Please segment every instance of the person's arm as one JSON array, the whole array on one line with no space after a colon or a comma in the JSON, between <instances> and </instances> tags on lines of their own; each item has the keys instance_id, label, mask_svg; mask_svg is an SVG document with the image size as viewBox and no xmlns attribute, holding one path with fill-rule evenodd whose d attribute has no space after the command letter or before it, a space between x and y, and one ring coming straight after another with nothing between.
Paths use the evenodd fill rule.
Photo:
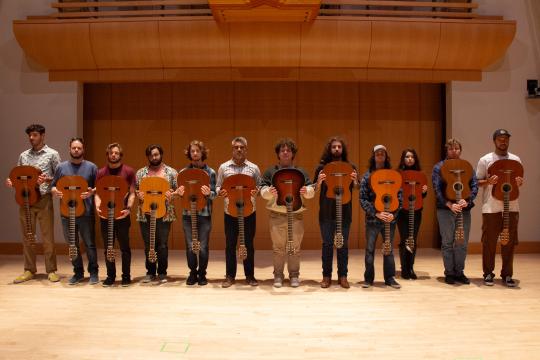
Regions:
<instances>
[{"instance_id":1,"label":"person's arm","mask_svg":"<svg viewBox=\"0 0 540 360\"><path fill-rule=\"evenodd\" d=\"M369 185L369 173L366 173L361 180L359 197L361 206L366 213L366 215L370 216L375 217L377 213L373 203L370 201L370 197L369 195L371 191Z\"/></svg>"}]
</instances>

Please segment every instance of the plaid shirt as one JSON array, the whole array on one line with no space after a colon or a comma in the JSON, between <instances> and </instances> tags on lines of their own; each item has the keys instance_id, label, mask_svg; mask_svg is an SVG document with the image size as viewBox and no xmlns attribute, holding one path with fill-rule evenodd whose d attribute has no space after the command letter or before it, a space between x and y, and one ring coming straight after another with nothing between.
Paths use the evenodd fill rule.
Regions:
<instances>
[{"instance_id":1,"label":"plaid shirt","mask_svg":"<svg viewBox=\"0 0 540 360\"><path fill-rule=\"evenodd\" d=\"M205 163L201 169L205 171L209 175L210 179L209 188L210 186L210 194L207 198L207 203L202 210L197 212L197 215L207 217L211 216L212 210L212 205L213 199L215 199L217 195L216 188L216 172ZM191 215L191 211L183 209L182 213L185 217ZM197 168L191 164L181 170L193 168Z\"/></svg>"},{"instance_id":2,"label":"plaid shirt","mask_svg":"<svg viewBox=\"0 0 540 360\"><path fill-rule=\"evenodd\" d=\"M164 164L164 171L165 179L169 182L171 189L176 190L177 186L177 171L171 167ZM173 202L166 201L166 213L162 220L165 222L171 222L176 220L175 208ZM136 188L138 192L139 186L142 178L147 177L149 168L150 167L146 166L138 170L136 174ZM139 203L137 214L137 221L142 222L146 222L147 220L145 215L142 210L142 207Z\"/></svg>"},{"instance_id":3,"label":"plaid shirt","mask_svg":"<svg viewBox=\"0 0 540 360\"><path fill-rule=\"evenodd\" d=\"M216 189L218 194L223 183L224 179L232 175L239 174L244 174L253 177L257 186L260 182L261 174L259 167L255 164L247 160L246 160L240 165L236 165L232 159L220 165L217 176ZM228 213L228 196L224 200L224 210L227 215ZM251 199L253 206L255 212L256 206L256 198L252 195Z\"/></svg>"},{"instance_id":4,"label":"plaid shirt","mask_svg":"<svg viewBox=\"0 0 540 360\"><path fill-rule=\"evenodd\" d=\"M368 170L363 176L360 185L360 203L366 214L365 216L366 224L383 223L383 221L376 217L377 209L376 211L374 204L376 195L371 187L370 182L371 171ZM395 223L397 219L398 214L403 205L402 196L402 188L398 192L398 197L399 205L397 209L393 212L394 218L391 223Z\"/></svg>"},{"instance_id":5,"label":"plaid shirt","mask_svg":"<svg viewBox=\"0 0 540 360\"><path fill-rule=\"evenodd\" d=\"M449 201L445 196L444 191L445 191L446 183L441 175L441 168L444 162L444 159L435 165L433 169L432 176L433 189L434 189L436 196L436 208L447 209L446 202ZM470 198L466 199L469 205L464 210L470 210L474 205L473 201L476 197L478 193L478 181L475 173L473 169L473 175L469 183L471 190Z\"/></svg>"}]
</instances>

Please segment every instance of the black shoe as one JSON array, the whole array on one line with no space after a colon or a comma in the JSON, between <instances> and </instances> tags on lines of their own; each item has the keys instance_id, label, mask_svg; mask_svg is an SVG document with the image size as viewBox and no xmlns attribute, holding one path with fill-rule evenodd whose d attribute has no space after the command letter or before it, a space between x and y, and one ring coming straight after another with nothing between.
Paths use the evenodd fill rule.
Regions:
<instances>
[{"instance_id":1,"label":"black shoe","mask_svg":"<svg viewBox=\"0 0 540 360\"><path fill-rule=\"evenodd\" d=\"M491 273L487 275L486 274L483 278L484 280L484 284L487 286L493 286L494 284L494 275L495 274Z\"/></svg>"},{"instance_id":2,"label":"black shoe","mask_svg":"<svg viewBox=\"0 0 540 360\"><path fill-rule=\"evenodd\" d=\"M393 277L386 280L385 281L385 285L389 286L395 289L400 289L401 287L401 286Z\"/></svg>"},{"instance_id":3,"label":"black shoe","mask_svg":"<svg viewBox=\"0 0 540 360\"><path fill-rule=\"evenodd\" d=\"M186 281L186 284L191 286L196 284L198 280L197 275L195 274L190 273Z\"/></svg>"},{"instance_id":4,"label":"black shoe","mask_svg":"<svg viewBox=\"0 0 540 360\"><path fill-rule=\"evenodd\" d=\"M410 274L410 278L413 280L416 280L418 278L415 272L414 271L413 269Z\"/></svg>"},{"instance_id":5,"label":"black shoe","mask_svg":"<svg viewBox=\"0 0 540 360\"><path fill-rule=\"evenodd\" d=\"M373 282L365 281L361 283L361 287L364 288L369 288L373 286Z\"/></svg>"},{"instance_id":6,"label":"black shoe","mask_svg":"<svg viewBox=\"0 0 540 360\"><path fill-rule=\"evenodd\" d=\"M410 273L409 273L402 271L401 274L401 278L403 279L407 279L405 280L411 279L411 277Z\"/></svg>"},{"instance_id":7,"label":"black shoe","mask_svg":"<svg viewBox=\"0 0 540 360\"><path fill-rule=\"evenodd\" d=\"M450 275L446 275L444 280L446 284L452 285L455 284L455 280L454 276Z\"/></svg>"},{"instance_id":8,"label":"black shoe","mask_svg":"<svg viewBox=\"0 0 540 360\"><path fill-rule=\"evenodd\" d=\"M112 287L110 286L114 285L115 279L111 277L107 277L102 283L102 286L105 287Z\"/></svg>"},{"instance_id":9,"label":"black shoe","mask_svg":"<svg viewBox=\"0 0 540 360\"><path fill-rule=\"evenodd\" d=\"M245 281L246 284L252 286L258 286L258 281L252 276L248 277L247 277Z\"/></svg>"},{"instance_id":10,"label":"black shoe","mask_svg":"<svg viewBox=\"0 0 540 360\"><path fill-rule=\"evenodd\" d=\"M200 277L199 275L198 284L200 286L204 286L208 284L208 281L205 275L201 275Z\"/></svg>"},{"instance_id":11,"label":"black shoe","mask_svg":"<svg viewBox=\"0 0 540 360\"><path fill-rule=\"evenodd\" d=\"M131 283L131 279L129 278L123 278L121 282L121 286L124 287L128 287Z\"/></svg>"},{"instance_id":12,"label":"black shoe","mask_svg":"<svg viewBox=\"0 0 540 360\"><path fill-rule=\"evenodd\" d=\"M469 285L470 284L470 280L464 275L466 274L462 274L460 275L455 277L455 281L465 285Z\"/></svg>"},{"instance_id":13,"label":"black shoe","mask_svg":"<svg viewBox=\"0 0 540 360\"><path fill-rule=\"evenodd\" d=\"M508 287L513 288L517 286L517 285L513 279L512 280L511 276L506 276L504 280L505 285Z\"/></svg>"}]
</instances>

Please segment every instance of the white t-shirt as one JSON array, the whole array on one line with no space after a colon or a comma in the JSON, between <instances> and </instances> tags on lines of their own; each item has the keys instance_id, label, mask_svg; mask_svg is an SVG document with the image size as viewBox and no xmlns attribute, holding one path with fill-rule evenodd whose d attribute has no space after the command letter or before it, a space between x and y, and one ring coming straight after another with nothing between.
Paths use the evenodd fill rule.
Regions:
<instances>
[{"instance_id":1,"label":"white t-shirt","mask_svg":"<svg viewBox=\"0 0 540 360\"><path fill-rule=\"evenodd\" d=\"M477 166L476 173L478 180L486 180L488 176L488 169L496 160L506 159L515 160L521 163L521 161L519 157L508 152L506 156L498 156L495 152L491 152L480 158ZM482 198L482 213L497 213L503 211L503 201L497 199L492 196L492 191L493 185L488 185L483 187ZM518 212L519 208L518 199L509 202L509 210L512 212Z\"/></svg>"}]
</instances>

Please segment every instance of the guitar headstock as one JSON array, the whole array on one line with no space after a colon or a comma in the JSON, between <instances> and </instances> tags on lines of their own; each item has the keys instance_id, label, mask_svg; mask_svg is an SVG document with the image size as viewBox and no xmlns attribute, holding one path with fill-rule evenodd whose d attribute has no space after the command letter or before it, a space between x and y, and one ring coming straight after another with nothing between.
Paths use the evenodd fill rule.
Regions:
<instances>
[{"instance_id":1,"label":"guitar headstock","mask_svg":"<svg viewBox=\"0 0 540 360\"><path fill-rule=\"evenodd\" d=\"M247 257L247 249L245 245L239 245L238 252L238 256L240 259L245 260Z\"/></svg>"},{"instance_id":2,"label":"guitar headstock","mask_svg":"<svg viewBox=\"0 0 540 360\"><path fill-rule=\"evenodd\" d=\"M507 229L503 229L501 233L499 235L499 240L501 244L502 245L504 246L508 244L510 239L509 238L509 230Z\"/></svg>"},{"instance_id":3,"label":"guitar headstock","mask_svg":"<svg viewBox=\"0 0 540 360\"><path fill-rule=\"evenodd\" d=\"M411 236L410 236L406 239L405 244L405 246L407 250L411 253L413 253L415 246L415 242L413 237Z\"/></svg>"},{"instance_id":4,"label":"guitar headstock","mask_svg":"<svg viewBox=\"0 0 540 360\"><path fill-rule=\"evenodd\" d=\"M109 262L115 262L115 249L112 247L108 247L106 253L106 257Z\"/></svg>"},{"instance_id":5,"label":"guitar headstock","mask_svg":"<svg viewBox=\"0 0 540 360\"><path fill-rule=\"evenodd\" d=\"M148 258L149 262L154 263L157 261L157 254L155 250L154 249L150 249L148 254Z\"/></svg>"},{"instance_id":6,"label":"guitar headstock","mask_svg":"<svg viewBox=\"0 0 540 360\"><path fill-rule=\"evenodd\" d=\"M70 260L72 260L72 261L76 259L78 255L78 251L76 246L74 245L70 245L68 249L68 252Z\"/></svg>"},{"instance_id":7,"label":"guitar headstock","mask_svg":"<svg viewBox=\"0 0 540 360\"><path fill-rule=\"evenodd\" d=\"M344 243L344 238L342 234L340 233L336 233L334 236L334 247L335 245L336 249L340 249L343 247Z\"/></svg>"},{"instance_id":8,"label":"guitar headstock","mask_svg":"<svg viewBox=\"0 0 540 360\"><path fill-rule=\"evenodd\" d=\"M196 240L193 240L192 245L192 249L191 249L193 253L197 255L200 252L201 248L200 241Z\"/></svg>"},{"instance_id":9,"label":"guitar headstock","mask_svg":"<svg viewBox=\"0 0 540 360\"><path fill-rule=\"evenodd\" d=\"M391 253L392 248L391 247L391 242L389 241L383 241L382 246L382 252L384 256L390 255Z\"/></svg>"}]
</instances>

